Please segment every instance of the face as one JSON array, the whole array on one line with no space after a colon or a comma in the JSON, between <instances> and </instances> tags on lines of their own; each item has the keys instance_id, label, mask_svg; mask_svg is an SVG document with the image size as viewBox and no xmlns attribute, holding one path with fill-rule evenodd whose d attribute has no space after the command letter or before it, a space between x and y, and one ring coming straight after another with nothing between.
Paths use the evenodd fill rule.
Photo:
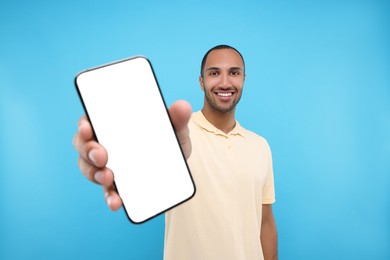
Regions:
<instances>
[{"instance_id":1,"label":"face","mask_svg":"<svg viewBox=\"0 0 390 260\"><path fill-rule=\"evenodd\" d=\"M224 113L230 112L234 110L241 97L245 76L244 69L244 65L240 55L234 49L221 49L210 52L206 61L203 72L203 77L199 78L202 89L205 93L205 106L207 106L213 110Z\"/></svg>"}]
</instances>

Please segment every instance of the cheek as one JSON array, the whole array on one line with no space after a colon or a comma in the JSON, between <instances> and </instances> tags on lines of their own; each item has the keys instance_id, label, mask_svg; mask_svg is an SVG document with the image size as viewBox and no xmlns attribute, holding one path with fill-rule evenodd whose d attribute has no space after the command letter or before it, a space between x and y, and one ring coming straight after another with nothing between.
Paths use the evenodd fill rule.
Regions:
<instances>
[{"instance_id":1,"label":"cheek","mask_svg":"<svg viewBox=\"0 0 390 260\"><path fill-rule=\"evenodd\" d=\"M233 86L239 90L240 91L242 91L243 87L243 81L238 80L238 81L233 82Z\"/></svg>"},{"instance_id":2,"label":"cheek","mask_svg":"<svg viewBox=\"0 0 390 260\"><path fill-rule=\"evenodd\" d=\"M208 92L206 91L210 91L214 88L215 84L213 82L209 81L206 83L204 83L203 87L203 91Z\"/></svg>"},{"instance_id":3,"label":"cheek","mask_svg":"<svg viewBox=\"0 0 390 260\"><path fill-rule=\"evenodd\" d=\"M239 88L242 89L244 85L244 81L245 82L243 78L237 79L237 83L236 81L237 86L241 87Z\"/></svg>"}]
</instances>

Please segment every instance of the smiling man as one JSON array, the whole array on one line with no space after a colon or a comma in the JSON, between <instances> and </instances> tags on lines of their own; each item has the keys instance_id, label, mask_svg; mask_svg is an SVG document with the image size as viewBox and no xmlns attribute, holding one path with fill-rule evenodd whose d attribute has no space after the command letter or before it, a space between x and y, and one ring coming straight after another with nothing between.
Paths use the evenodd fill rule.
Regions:
<instances>
[{"instance_id":1,"label":"smiling man","mask_svg":"<svg viewBox=\"0 0 390 260\"><path fill-rule=\"evenodd\" d=\"M245 77L245 65L241 54L235 49L226 45L219 45L207 52L203 59L199 80L201 88L204 93L204 105L202 110L193 114L189 123L189 129L192 146L192 152L188 161L197 189L195 197L186 203L166 213L165 259L264 259L277 259L277 239L276 228L271 205L275 200L271 152L267 143L262 137L243 128L235 119L235 110L242 94Z\"/></svg>"},{"instance_id":2,"label":"smiling man","mask_svg":"<svg viewBox=\"0 0 390 260\"><path fill-rule=\"evenodd\" d=\"M180 101L173 104L169 112L197 188L195 196L190 200L172 209L166 213L164 260L192 260L204 259L208 260L267 259L277 259L277 235L275 222L271 206L275 202L274 183L271 151L265 139L241 126L236 120L235 115L236 106L240 100L245 79L245 66L243 56L234 48L227 45L218 45L207 52L202 61L199 82L204 95L204 105L202 110L191 114L191 109L188 103ZM75 137L74 144L80 154L79 167L86 177L92 181L100 184L104 187L106 200L112 210L118 210L122 204L113 184L113 173L105 166L108 156L103 147L94 141L91 127L84 116L80 121L79 130Z\"/></svg>"}]
</instances>

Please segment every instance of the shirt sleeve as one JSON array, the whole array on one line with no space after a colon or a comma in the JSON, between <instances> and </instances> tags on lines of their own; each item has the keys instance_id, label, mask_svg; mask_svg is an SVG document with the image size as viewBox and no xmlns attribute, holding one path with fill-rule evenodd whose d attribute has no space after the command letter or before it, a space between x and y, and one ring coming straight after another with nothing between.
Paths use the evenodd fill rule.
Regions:
<instances>
[{"instance_id":1,"label":"shirt sleeve","mask_svg":"<svg viewBox=\"0 0 390 260\"><path fill-rule=\"evenodd\" d=\"M262 203L265 204L272 204L276 201L275 196L274 178L273 167L272 158L272 154L270 149L268 145L269 156L268 161L268 165L262 193Z\"/></svg>"}]
</instances>

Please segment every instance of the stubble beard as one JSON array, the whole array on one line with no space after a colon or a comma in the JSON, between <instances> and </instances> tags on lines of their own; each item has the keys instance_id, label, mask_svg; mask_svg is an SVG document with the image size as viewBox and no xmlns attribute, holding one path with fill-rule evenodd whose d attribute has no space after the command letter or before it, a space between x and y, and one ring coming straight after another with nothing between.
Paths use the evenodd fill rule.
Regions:
<instances>
[{"instance_id":1,"label":"stubble beard","mask_svg":"<svg viewBox=\"0 0 390 260\"><path fill-rule=\"evenodd\" d=\"M238 98L233 100L231 104L227 107L226 108L218 105L217 103L213 101L212 95L214 95L214 93L206 91L205 92L205 97L206 101L213 110L222 113L226 113L230 112L234 110L236 106L239 102L241 98L242 93L237 91L237 89L235 89L236 96L237 95L239 95Z\"/></svg>"}]
</instances>

